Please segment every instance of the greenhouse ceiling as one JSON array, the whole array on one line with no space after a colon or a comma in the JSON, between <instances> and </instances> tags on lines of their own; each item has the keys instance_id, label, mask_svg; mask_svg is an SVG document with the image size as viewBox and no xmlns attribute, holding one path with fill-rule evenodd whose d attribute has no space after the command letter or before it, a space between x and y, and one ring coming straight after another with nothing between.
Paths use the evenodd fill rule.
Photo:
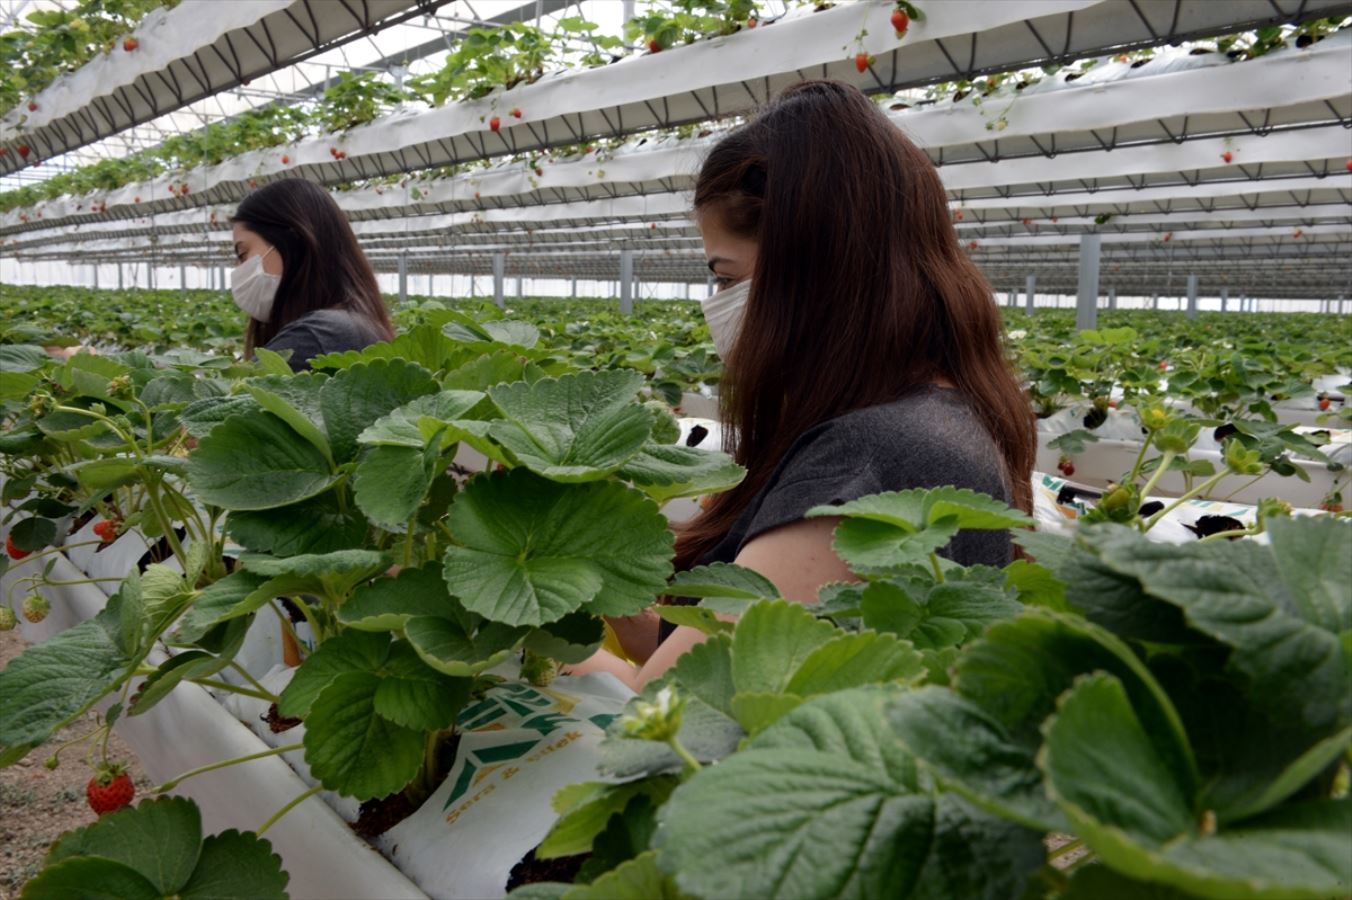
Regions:
<instances>
[{"instance_id":1,"label":"greenhouse ceiling","mask_svg":"<svg viewBox=\"0 0 1352 900\"><path fill-rule=\"evenodd\" d=\"M22 260L115 261L218 267L226 261L228 217L244 194L270 179L299 175L331 187L380 268L483 274L502 253L507 274L617 278L621 251L633 251L640 279L704 281L699 237L686 218L694 172L706 147L769 96L803 77L836 77L864 88L934 160L947 187L960 240L1002 292L1034 273L1045 286L1074 282L1082 237L1102 237L1102 285L1147 294L1168 290L1190 274L1258 296L1332 298L1348 293L1352 278L1352 3L1347 0L931 0L902 39L889 27L890 2L761 3L757 27L723 23L726 32L648 49L643 16L670 14L664 3L359 0L239 0L223 15L194 15L195 0L150 13L136 27L134 51L115 48L54 81L0 121L0 253ZM470 29L505 27L549 40L548 64L509 87L448 79L446 58L474 62ZM75 0L2 0L0 19L18 21L32 9L75 9ZM252 117L272 117L268 134L224 129ZM302 111L289 132L275 124L288 109Z\"/></svg>"}]
</instances>

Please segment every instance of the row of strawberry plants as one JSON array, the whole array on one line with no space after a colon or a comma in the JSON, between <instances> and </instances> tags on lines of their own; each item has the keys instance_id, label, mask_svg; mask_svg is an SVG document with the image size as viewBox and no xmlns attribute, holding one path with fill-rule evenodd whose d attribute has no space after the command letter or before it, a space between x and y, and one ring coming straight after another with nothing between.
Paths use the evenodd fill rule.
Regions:
<instances>
[{"instance_id":1,"label":"row of strawberry plants","mask_svg":"<svg viewBox=\"0 0 1352 900\"><path fill-rule=\"evenodd\" d=\"M948 489L876 497L819 512L844 516L836 548L864 581L831 588L814 608L788 605L755 573L723 567L671 577L671 540L657 503L733 485L741 474L724 456L679 448L665 404L639 400L646 379L635 371L584 372L543 343L533 324L422 310L423 320L391 344L317 360L315 373L295 375L266 351L257 366L157 362L140 353L34 362L25 396L5 400L7 493L21 506L12 532L22 551L54 552L55 516L90 511L164 539L182 571L158 564L129 575L100 616L28 652L0 675L0 760L13 763L99 699L117 697L112 717L144 714L182 681L207 682L232 663L246 629L280 597L290 597L319 643L281 693L245 687L306 724L305 759L320 786L364 801L401 792L414 804L437 784L458 711L492 682L486 671L512 656L571 663L600 645L600 616L633 613L667 590L704 598L702 608L665 608L663 616L713 631L712 640L643 694L614 726L601 766L631 782L564 792L560 827L537 856L593 853L581 886L531 887L529 895L609 896L623 883L643 894L773 894L804 840L822 850L792 882L813 897L904 883L910 893L1013 895L1029 880L1069 895L1138 877L1212 895L1241 883L1258 895L1323 895L1348 874L1325 849L1348 815L1332 768L1347 745L1349 712L1319 693L1294 714L1277 684L1321 686L1347 666L1337 639L1352 603L1335 572L1348 547L1349 523L1331 518L1288 520L1278 504L1264 513L1271 546L1208 541L1166 559L1139 534L1155 521L1128 498L1110 501L1074 544L1025 537L1037 559L1000 570L955 568L936 554L960 528L1021 528L1028 519L985 498ZM1043 862L1041 831L1071 831L1105 864L1067 878ZM1181 664L1225 696L1235 732L1218 741ZM1121 753L1120 795L1096 796L1081 761ZM1218 604L1243 587L1245 601L1274 608L1257 629L1231 628ZM1017 717L982 673L1004 671L1015 657L1027 665ZM1226 754L1276 727L1290 737L1253 758ZM462 443L500 470L471 475L453 464ZM1162 455L1174 453L1175 421L1146 419ZM44 887L82 876L56 851ZM151 646L165 638L180 651L158 667L145 664ZM1124 804L1143 790L1161 801L1145 820ZM1256 845L1290 853L1278 867L1242 850ZM1244 470L1258 462L1232 442L1226 465ZM741 612L735 631L714 613Z\"/></svg>"}]
</instances>

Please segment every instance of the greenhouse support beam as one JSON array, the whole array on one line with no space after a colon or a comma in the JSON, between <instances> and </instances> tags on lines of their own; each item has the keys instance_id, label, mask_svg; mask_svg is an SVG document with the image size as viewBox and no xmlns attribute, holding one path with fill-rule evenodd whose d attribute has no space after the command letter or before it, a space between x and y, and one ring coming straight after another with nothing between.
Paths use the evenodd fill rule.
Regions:
<instances>
[{"instance_id":1,"label":"greenhouse support beam","mask_svg":"<svg viewBox=\"0 0 1352 900\"><path fill-rule=\"evenodd\" d=\"M500 309L505 306L504 288L505 274L505 255L501 253L494 253L493 258L494 302Z\"/></svg>"},{"instance_id":2,"label":"greenhouse support beam","mask_svg":"<svg viewBox=\"0 0 1352 900\"><path fill-rule=\"evenodd\" d=\"M571 279L570 297L576 300L577 294L577 278L575 277Z\"/></svg>"},{"instance_id":3,"label":"greenhouse support beam","mask_svg":"<svg viewBox=\"0 0 1352 900\"><path fill-rule=\"evenodd\" d=\"M1220 307L1222 312L1228 312L1228 287L1222 286L1220 293Z\"/></svg>"},{"instance_id":4,"label":"greenhouse support beam","mask_svg":"<svg viewBox=\"0 0 1352 900\"><path fill-rule=\"evenodd\" d=\"M1188 319L1196 319L1198 308L1198 276L1195 274L1189 274L1187 284L1187 303L1186 314Z\"/></svg>"},{"instance_id":5,"label":"greenhouse support beam","mask_svg":"<svg viewBox=\"0 0 1352 900\"><path fill-rule=\"evenodd\" d=\"M398 258L398 285L399 295L401 303L407 301L408 276L407 261L407 252L401 252Z\"/></svg>"},{"instance_id":6,"label":"greenhouse support beam","mask_svg":"<svg viewBox=\"0 0 1352 900\"><path fill-rule=\"evenodd\" d=\"M99 265L95 263L91 266L92 274L92 283L95 290L99 289Z\"/></svg>"},{"instance_id":7,"label":"greenhouse support beam","mask_svg":"<svg viewBox=\"0 0 1352 900\"><path fill-rule=\"evenodd\" d=\"M185 296L187 292L186 277L186 265L179 265L180 293Z\"/></svg>"},{"instance_id":8,"label":"greenhouse support beam","mask_svg":"<svg viewBox=\"0 0 1352 900\"><path fill-rule=\"evenodd\" d=\"M1159 306L1159 294L1157 293L1152 295L1151 304L1151 310L1158 310Z\"/></svg>"},{"instance_id":9,"label":"greenhouse support beam","mask_svg":"<svg viewBox=\"0 0 1352 900\"><path fill-rule=\"evenodd\" d=\"M516 279L516 296L518 299L525 298L523 277L519 276Z\"/></svg>"},{"instance_id":10,"label":"greenhouse support beam","mask_svg":"<svg viewBox=\"0 0 1352 900\"><path fill-rule=\"evenodd\" d=\"M632 250L620 250L620 268L619 291L620 309L621 313L627 315L633 312L634 263Z\"/></svg>"},{"instance_id":11,"label":"greenhouse support beam","mask_svg":"<svg viewBox=\"0 0 1352 900\"><path fill-rule=\"evenodd\" d=\"M1036 284L1036 275L1031 273L1026 276L1025 283L1026 304L1024 312L1028 315L1032 315L1035 310Z\"/></svg>"},{"instance_id":12,"label":"greenhouse support beam","mask_svg":"<svg viewBox=\"0 0 1352 900\"><path fill-rule=\"evenodd\" d=\"M1086 234L1080 237L1079 248L1079 274L1078 279L1076 329L1080 331L1094 329L1097 324L1097 311L1099 295L1099 274L1102 237L1097 234Z\"/></svg>"},{"instance_id":13,"label":"greenhouse support beam","mask_svg":"<svg viewBox=\"0 0 1352 900\"><path fill-rule=\"evenodd\" d=\"M1108 309L1115 311L1117 308L1117 291L1115 287L1109 289L1108 304Z\"/></svg>"}]
</instances>

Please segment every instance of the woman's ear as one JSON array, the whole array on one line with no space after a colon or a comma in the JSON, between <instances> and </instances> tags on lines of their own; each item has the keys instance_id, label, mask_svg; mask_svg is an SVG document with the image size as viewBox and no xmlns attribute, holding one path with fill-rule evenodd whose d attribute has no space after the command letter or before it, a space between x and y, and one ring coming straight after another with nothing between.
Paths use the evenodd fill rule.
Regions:
<instances>
[{"instance_id":1,"label":"woman's ear","mask_svg":"<svg viewBox=\"0 0 1352 900\"><path fill-rule=\"evenodd\" d=\"M262 260L262 265L263 271L267 274L280 277L283 273L283 263L280 251L274 248L271 252L265 253Z\"/></svg>"}]
</instances>

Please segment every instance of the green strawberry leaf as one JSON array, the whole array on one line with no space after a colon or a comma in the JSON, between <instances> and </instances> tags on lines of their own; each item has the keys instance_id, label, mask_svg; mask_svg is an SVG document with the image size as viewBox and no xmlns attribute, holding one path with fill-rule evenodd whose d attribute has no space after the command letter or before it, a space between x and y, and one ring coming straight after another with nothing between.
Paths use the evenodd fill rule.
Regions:
<instances>
[{"instance_id":1,"label":"green strawberry leaf","mask_svg":"<svg viewBox=\"0 0 1352 900\"><path fill-rule=\"evenodd\" d=\"M1056 714L1045 724L1046 744L1038 759L1052 797L1065 812L1075 829L1107 865L1151 881L1164 881L1201 896L1316 898L1337 895L1352 879L1352 859L1347 852L1347 834L1352 832L1352 801L1346 799L1289 806L1214 834L1194 814L1190 791L1176 778L1169 761L1160 756L1120 680L1106 673L1082 677L1060 701ZM1112 747L1113 765L1103 766L1102 747Z\"/></svg>"},{"instance_id":2,"label":"green strawberry leaf","mask_svg":"<svg viewBox=\"0 0 1352 900\"><path fill-rule=\"evenodd\" d=\"M1156 679L1127 645L1103 629L1079 618L1029 607L1017 618L990 626L981 638L967 647L957 662L955 684L959 693L979 706L1005 729L1011 741L1031 753L1042 743L1039 727L1054 710L1056 699L1079 675L1100 670L1120 677L1161 756L1169 760L1174 778L1194 791L1200 779L1193 750L1176 708Z\"/></svg>"},{"instance_id":3,"label":"green strawberry leaf","mask_svg":"<svg viewBox=\"0 0 1352 900\"><path fill-rule=\"evenodd\" d=\"M511 625L543 625L581 608L593 614L626 615L639 611L663 590L671 569L672 536L656 506L636 492L614 482L568 485L547 481L522 469L474 477L452 503L448 523L462 546L452 546L445 555L444 576L451 593L461 599L465 607L489 619Z\"/></svg>"},{"instance_id":4,"label":"green strawberry leaf","mask_svg":"<svg viewBox=\"0 0 1352 900\"><path fill-rule=\"evenodd\" d=\"M244 383L248 392L264 409L280 418L321 452L332 467L334 459L328 439L322 428L322 414L319 408L320 393L329 376L313 373L290 374L287 366L288 374L284 377L277 376L255 379Z\"/></svg>"},{"instance_id":5,"label":"green strawberry leaf","mask_svg":"<svg viewBox=\"0 0 1352 900\"><path fill-rule=\"evenodd\" d=\"M786 690L793 676L813 652L839 633L830 623L816 618L800 604L781 600L758 602L750 607L737 624L732 646L732 672L737 692L778 693Z\"/></svg>"},{"instance_id":6,"label":"green strawberry leaf","mask_svg":"<svg viewBox=\"0 0 1352 900\"><path fill-rule=\"evenodd\" d=\"M1327 733L1352 722L1352 695L1346 690L1349 666L1339 635L1352 629L1352 582L1346 578L1347 547L1352 546L1352 523L1326 516L1301 519L1275 519L1269 524L1270 548L1250 542L1202 543L1168 548L1131 535L1128 528L1097 528L1085 536L1105 566L1138 582L1145 592L1179 608L1193 628L1234 649L1228 665L1249 680L1254 700L1278 723L1295 723Z\"/></svg>"},{"instance_id":7,"label":"green strawberry leaf","mask_svg":"<svg viewBox=\"0 0 1352 900\"><path fill-rule=\"evenodd\" d=\"M188 479L194 493L202 502L232 510L262 510L284 506L313 497L329 488L337 480L325 455L277 416L265 411L232 416L214 427L201 441L188 460Z\"/></svg>"},{"instance_id":8,"label":"green strawberry leaf","mask_svg":"<svg viewBox=\"0 0 1352 900\"><path fill-rule=\"evenodd\" d=\"M419 509L430 486L434 472L427 464L423 450L399 446L374 446L363 453L354 473L354 497L357 505L370 521L385 530L400 533L406 532L408 521Z\"/></svg>"},{"instance_id":9,"label":"green strawberry leaf","mask_svg":"<svg viewBox=\"0 0 1352 900\"><path fill-rule=\"evenodd\" d=\"M128 866L95 856L71 858L47 867L37 876L25 884L22 896L27 900L70 900L73 896L90 900L162 900L165 894L157 890L149 880Z\"/></svg>"},{"instance_id":10,"label":"green strawberry leaf","mask_svg":"<svg viewBox=\"0 0 1352 900\"><path fill-rule=\"evenodd\" d=\"M697 567L676 574L671 583L671 592L676 595L697 598L727 598L751 600L778 599L779 591L768 579L751 569L727 563L715 563Z\"/></svg>"},{"instance_id":11,"label":"green strawberry leaf","mask_svg":"<svg viewBox=\"0 0 1352 900\"><path fill-rule=\"evenodd\" d=\"M651 442L619 469L618 476L631 482L655 501L662 504L672 499L722 492L734 487L742 481L747 471L724 453Z\"/></svg>"},{"instance_id":12,"label":"green strawberry leaf","mask_svg":"<svg viewBox=\"0 0 1352 900\"><path fill-rule=\"evenodd\" d=\"M650 796L660 805L675 787L676 779L667 776L619 784L600 782L583 782L570 785L558 791L551 802L559 818L536 850L537 859L552 859L590 851L594 840L606 827L612 816L622 812L633 797Z\"/></svg>"},{"instance_id":13,"label":"green strawberry leaf","mask_svg":"<svg viewBox=\"0 0 1352 900\"><path fill-rule=\"evenodd\" d=\"M340 463L353 459L359 447L357 437L379 419L418 397L436 392L439 387L429 371L418 365L402 360L375 359L340 370L326 382L320 392L320 408L335 460Z\"/></svg>"},{"instance_id":14,"label":"green strawberry leaf","mask_svg":"<svg viewBox=\"0 0 1352 900\"><path fill-rule=\"evenodd\" d=\"M492 423L488 434L515 456L526 467L549 479L565 482L597 481L616 471L641 450L651 434L653 424L651 414L634 400L644 380L638 372L612 371L578 373L531 383L523 382L489 388L489 395L507 418Z\"/></svg>"},{"instance_id":15,"label":"green strawberry leaf","mask_svg":"<svg viewBox=\"0 0 1352 900\"><path fill-rule=\"evenodd\" d=\"M888 707L887 716L901 745L946 787L959 793L969 801L991 813L1042 831L1068 831L1067 819L1047 797L1042 775L1035 766L1034 753L1012 741L1001 723L974 704L944 687L928 686L900 694Z\"/></svg>"},{"instance_id":16,"label":"green strawberry leaf","mask_svg":"<svg viewBox=\"0 0 1352 900\"><path fill-rule=\"evenodd\" d=\"M306 718L305 757L313 775L328 789L361 800L383 797L401 790L416 776L422 763L425 732L394 723L377 712L378 697L384 679L371 672L344 670L325 685L314 701Z\"/></svg>"},{"instance_id":17,"label":"green strawberry leaf","mask_svg":"<svg viewBox=\"0 0 1352 900\"><path fill-rule=\"evenodd\" d=\"M147 879L161 896L172 896L189 881L198 861L202 836L200 813L193 801L178 797L161 797L143 801L137 806L106 815L89 825L64 835L49 851L45 864L50 865L72 858L91 857L106 859L123 865Z\"/></svg>"},{"instance_id":18,"label":"green strawberry leaf","mask_svg":"<svg viewBox=\"0 0 1352 900\"><path fill-rule=\"evenodd\" d=\"M92 620L73 627L27 649L0 671L0 747L11 749L41 743L68 721L81 714L117 686L131 660L116 638L120 628L117 603L110 601L109 606Z\"/></svg>"},{"instance_id":19,"label":"green strawberry leaf","mask_svg":"<svg viewBox=\"0 0 1352 900\"><path fill-rule=\"evenodd\" d=\"M250 551L284 557L308 554L321 554L363 546L369 526L359 510L341 508L336 492L327 492L316 497L291 505L263 511L233 511L228 515L226 529L231 538Z\"/></svg>"},{"instance_id":20,"label":"green strawberry leaf","mask_svg":"<svg viewBox=\"0 0 1352 900\"><path fill-rule=\"evenodd\" d=\"M938 649L963 643L977 636L988 624L1015 616L1023 607L1010 597L1001 586L958 578L950 578L942 584L923 584L903 579L874 582L864 589L860 610L865 626L906 638L919 649Z\"/></svg>"},{"instance_id":21,"label":"green strawberry leaf","mask_svg":"<svg viewBox=\"0 0 1352 900\"><path fill-rule=\"evenodd\" d=\"M991 817L952 794L933 795L918 788L913 767L895 745L883 722L882 710L890 692L867 688L822 696L799 707L750 742L748 749L703 770L677 788L661 811L654 843L661 864L683 890L702 897L956 897L1001 898L1020 895L1027 875L1043 863L1040 834Z\"/></svg>"},{"instance_id":22,"label":"green strawberry leaf","mask_svg":"<svg viewBox=\"0 0 1352 900\"><path fill-rule=\"evenodd\" d=\"M231 829L205 838L197 865L190 880L178 893L180 900L284 900L289 876L282 868L282 861L267 841L252 834Z\"/></svg>"}]
</instances>

